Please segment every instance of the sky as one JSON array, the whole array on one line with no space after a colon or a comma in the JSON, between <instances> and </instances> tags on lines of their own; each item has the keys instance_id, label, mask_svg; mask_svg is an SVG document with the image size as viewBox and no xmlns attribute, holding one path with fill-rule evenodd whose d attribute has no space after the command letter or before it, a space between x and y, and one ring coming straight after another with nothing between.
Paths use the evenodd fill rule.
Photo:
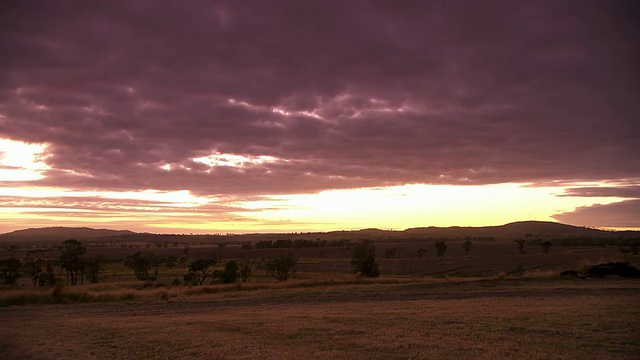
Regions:
<instances>
[{"instance_id":1,"label":"sky","mask_svg":"<svg viewBox=\"0 0 640 360\"><path fill-rule=\"evenodd\" d=\"M296 232L370 228L395 229L428 226L482 226L529 220L553 221L582 226L615 229L640 228L640 9L638 1L599 0L585 1L279 1L31 1L5 0L0 9L0 233L29 227L80 226L166 233Z\"/></svg>"}]
</instances>

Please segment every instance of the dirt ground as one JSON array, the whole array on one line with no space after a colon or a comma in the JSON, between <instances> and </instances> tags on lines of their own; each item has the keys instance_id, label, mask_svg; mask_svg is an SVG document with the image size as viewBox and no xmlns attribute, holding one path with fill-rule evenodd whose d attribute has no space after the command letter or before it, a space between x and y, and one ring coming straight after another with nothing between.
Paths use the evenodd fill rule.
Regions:
<instances>
[{"instance_id":1,"label":"dirt ground","mask_svg":"<svg viewBox=\"0 0 640 360\"><path fill-rule=\"evenodd\" d=\"M7 307L0 309L0 359L8 359L251 359L439 359L462 358L476 359L515 358L546 359L640 359L640 281L618 279L556 280L513 280L456 281L321 286L218 293L173 301Z\"/></svg>"}]
</instances>

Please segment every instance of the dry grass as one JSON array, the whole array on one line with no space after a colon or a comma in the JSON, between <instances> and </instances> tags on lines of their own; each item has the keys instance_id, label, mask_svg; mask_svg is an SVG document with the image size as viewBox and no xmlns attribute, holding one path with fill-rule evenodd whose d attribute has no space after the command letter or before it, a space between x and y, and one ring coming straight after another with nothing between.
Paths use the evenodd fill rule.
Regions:
<instances>
[{"instance_id":1,"label":"dry grass","mask_svg":"<svg viewBox=\"0 0 640 360\"><path fill-rule=\"evenodd\" d=\"M302 279L296 279L285 282L276 282L267 278L263 278L253 282L237 284L219 284L200 286L172 286L166 281L113 281L95 284L90 284L74 286L59 286L54 288L14 287L8 287L0 291L0 307L7 306L39 304L62 304L129 301L135 300L148 302L178 298L182 299L200 296L204 294L244 291L252 291L266 289L276 290L281 289L305 288L332 285L367 284L390 284L414 282L418 281L437 282L443 280L433 279L420 279L395 276L376 278L363 278L350 274L344 275L310 274L304 274Z\"/></svg>"},{"instance_id":2,"label":"dry grass","mask_svg":"<svg viewBox=\"0 0 640 360\"><path fill-rule=\"evenodd\" d=\"M636 281L612 280L579 280L573 281L545 280L457 281L451 279L427 282L376 283L366 284L332 284L312 286L284 286L246 291L213 292L195 297L181 295L169 302L142 302L14 307L0 309L3 325L0 331L0 359L74 359L78 358L165 359L300 359L382 359L519 358L542 359L631 359L640 357L640 283Z\"/></svg>"},{"instance_id":3,"label":"dry grass","mask_svg":"<svg viewBox=\"0 0 640 360\"><path fill-rule=\"evenodd\" d=\"M362 279L349 274L348 249L335 249L333 257L302 258L296 279L280 284L258 272L252 282L240 285L171 286L172 280L186 272L185 268L164 269L156 282L130 281L134 274L120 263L110 264L106 281L98 284L52 289L33 289L25 278L22 286L0 288L0 309L0 359L201 359L296 359L300 358L373 359L525 358L538 359L640 359L640 282L621 280L555 280L559 271L569 268L581 270L592 264L621 259L638 262L638 258L620 255L610 248L553 248L551 254L530 253L517 255L514 244L477 244L469 256L463 255L461 246L454 246L441 263L432 259L379 259L384 276L376 279ZM408 244L405 253L420 244Z\"/></svg>"}]
</instances>

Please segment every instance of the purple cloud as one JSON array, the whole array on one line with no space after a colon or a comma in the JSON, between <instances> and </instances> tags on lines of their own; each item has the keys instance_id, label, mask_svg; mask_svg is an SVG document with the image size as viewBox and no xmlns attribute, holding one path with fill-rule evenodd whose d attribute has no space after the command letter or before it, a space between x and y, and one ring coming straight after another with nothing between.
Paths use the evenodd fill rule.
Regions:
<instances>
[{"instance_id":1,"label":"purple cloud","mask_svg":"<svg viewBox=\"0 0 640 360\"><path fill-rule=\"evenodd\" d=\"M485 184L510 182L591 181L640 181L640 80L638 76L637 5L633 2L542 1L523 4L509 1L425 3L268 1L175 2L111 1L86 3L8 1L0 13L0 69L0 135L20 141L49 143L47 163L51 168L36 184L84 189L133 190L137 189L190 190L197 194L251 194L308 192L326 189L417 183ZM238 168L206 166L193 160L214 153L271 157L280 160Z\"/></svg>"},{"instance_id":2,"label":"purple cloud","mask_svg":"<svg viewBox=\"0 0 640 360\"><path fill-rule=\"evenodd\" d=\"M622 186L618 187L583 187L571 188L567 189L564 196L596 197L610 197L633 198L640 198L640 186Z\"/></svg>"},{"instance_id":3,"label":"purple cloud","mask_svg":"<svg viewBox=\"0 0 640 360\"><path fill-rule=\"evenodd\" d=\"M640 199L635 199L604 205L598 204L590 206L577 208L575 211L558 214L551 217L560 222L581 226L603 227L636 228L640 228Z\"/></svg>"}]
</instances>

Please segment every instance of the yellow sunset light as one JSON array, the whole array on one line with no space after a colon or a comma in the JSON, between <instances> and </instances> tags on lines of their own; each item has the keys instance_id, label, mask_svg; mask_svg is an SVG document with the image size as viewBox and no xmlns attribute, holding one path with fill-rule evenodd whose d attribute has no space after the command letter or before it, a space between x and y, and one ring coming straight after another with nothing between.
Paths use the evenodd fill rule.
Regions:
<instances>
[{"instance_id":1,"label":"yellow sunset light","mask_svg":"<svg viewBox=\"0 0 640 360\"><path fill-rule=\"evenodd\" d=\"M237 204L245 208L257 210L250 212L235 212L239 215L262 219L266 223L274 222L273 227L279 228L276 222L289 222L288 227L316 228L320 226L326 229L375 227L389 229L404 229L409 227L433 225L438 226L469 226L500 225L508 222L526 219L552 221L550 215L597 202L602 204L620 201L616 198L587 198L558 196L563 192L563 188L553 187L531 187L526 184L508 184L477 186L431 185L419 185L416 184L392 187L326 191L316 194L272 196L255 204L250 202Z\"/></svg>"},{"instance_id":2,"label":"yellow sunset light","mask_svg":"<svg viewBox=\"0 0 640 360\"><path fill-rule=\"evenodd\" d=\"M6 139L0 139L0 181L28 181L37 180L43 178L42 172L50 167L43 162L47 145L43 144L33 144Z\"/></svg>"}]
</instances>

